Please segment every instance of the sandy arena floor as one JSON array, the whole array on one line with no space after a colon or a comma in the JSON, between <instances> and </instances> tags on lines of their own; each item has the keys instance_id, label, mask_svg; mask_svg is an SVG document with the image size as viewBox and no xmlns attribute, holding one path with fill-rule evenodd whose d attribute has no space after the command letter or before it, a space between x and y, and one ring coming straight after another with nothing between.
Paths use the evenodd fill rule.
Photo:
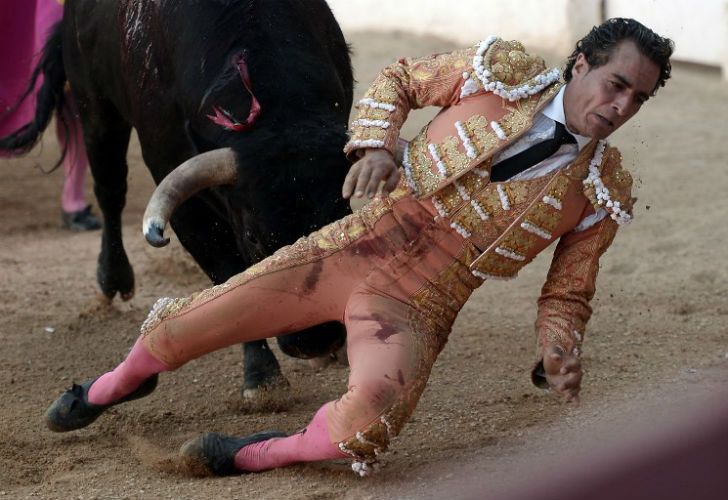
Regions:
<instances>
[{"instance_id":1,"label":"sandy arena floor","mask_svg":"<svg viewBox=\"0 0 728 500\"><path fill-rule=\"evenodd\" d=\"M728 212L725 121L728 116L728 86L714 72L678 67L671 82L611 142L619 146L637 181L636 223L622 230L603 260L594 314L584 343L586 374L581 406L566 405L531 386L528 374L533 359L535 303L550 260L548 250L513 283L490 283L478 290L462 312L414 416L392 447L379 474L365 480L355 477L344 464L297 466L262 474L220 479L190 479L171 472L168 459L183 441L207 429L242 435L270 427L292 432L304 425L319 405L345 391L347 370L339 365L315 371L302 361L279 357L292 385L291 391L258 405L244 404L239 395L242 361L239 347L218 352L163 377L155 395L113 410L84 431L56 435L45 429L42 416L48 404L68 386L115 366L131 344L153 301L163 295L184 296L209 284L177 242L160 251L144 244L140 230L142 212L153 187L135 140L130 149L130 189L124 218L125 244L137 276L137 293L131 302L102 306L96 296L95 269L100 233L72 234L60 229L59 199L63 173L41 174L37 165L51 166L59 153L53 134L48 132L42 146L23 159L0 161L0 382L4 393L0 414L0 498L240 498L313 499L418 497L446 491L452 496L464 484L481 483L483 497L507 487L525 472L521 465L531 460L579 451L582 436L594 435L591 429L647 406L654 409L693 393L713 394L728 381L728 281L726 216ZM359 96L379 68L402 55L424 54L453 48L446 42L397 34L351 34ZM418 111L403 135L411 137L429 115Z\"/></svg>"}]
</instances>

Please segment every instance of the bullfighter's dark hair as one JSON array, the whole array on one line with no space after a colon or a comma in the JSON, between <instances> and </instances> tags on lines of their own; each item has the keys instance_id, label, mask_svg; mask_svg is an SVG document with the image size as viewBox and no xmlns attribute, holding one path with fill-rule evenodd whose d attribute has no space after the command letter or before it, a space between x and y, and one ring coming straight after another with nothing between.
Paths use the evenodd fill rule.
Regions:
<instances>
[{"instance_id":1,"label":"bullfighter's dark hair","mask_svg":"<svg viewBox=\"0 0 728 500\"><path fill-rule=\"evenodd\" d=\"M644 55L660 67L660 76L653 91L653 96L659 87L663 87L665 83L671 76L671 67L670 58L674 49L674 42L670 39L659 35L634 19L624 18L611 18L600 25L593 27L589 33L577 42L575 50L569 57L563 72L563 76L566 83L572 79L572 70L578 55L582 52L591 68L598 67L608 63L615 47L621 42L627 40L634 42L640 51Z\"/></svg>"}]
</instances>

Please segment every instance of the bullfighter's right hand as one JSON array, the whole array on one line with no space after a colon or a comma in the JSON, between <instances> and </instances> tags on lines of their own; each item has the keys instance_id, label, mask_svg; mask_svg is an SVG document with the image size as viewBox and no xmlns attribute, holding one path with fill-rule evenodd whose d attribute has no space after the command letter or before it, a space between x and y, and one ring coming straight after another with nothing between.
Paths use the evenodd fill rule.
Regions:
<instances>
[{"instance_id":1,"label":"bullfighter's right hand","mask_svg":"<svg viewBox=\"0 0 728 500\"><path fill-rule=\"evenodd\" d=\"M575 353L566 352L563 347L551 344L544 347L543 354L543 363L545 375L551 389L564 397L569 402L579 402L579 395L582 376L582 371L580 359Z\"/></svg>"},{"instance_id":2,"label":"bullfighter's right hand","mask_svg":"<svg viewBox=\"0 0 728 500\"><path fill-rule=\"evenodd\" d=\"M347 175L343 185L342 192L343 198L348 199L353 195L357 198L361 198L366 194L368 198L374 198L381 182L385 182L382 188L382 193L389 193L396 187L401 174L391 153L384 149L365 149L362 157L353 164Z\"/></svg>"}]
</instances>

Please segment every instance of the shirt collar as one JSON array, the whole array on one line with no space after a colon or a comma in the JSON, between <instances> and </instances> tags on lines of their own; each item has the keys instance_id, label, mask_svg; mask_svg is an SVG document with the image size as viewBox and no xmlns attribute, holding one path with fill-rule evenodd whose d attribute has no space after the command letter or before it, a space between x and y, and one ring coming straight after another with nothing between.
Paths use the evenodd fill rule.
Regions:
<instances>
[{"instance_id":1,"label":"shirt collar","mask_svg":"<svg viewBox=\"0 0 728 500\"><path fill-rule=\"evenodd\" d=\"M541 111L544 115L553 120L563 124L572 135L573 135L577 142L578 150L581 151L585 146L591 142L591 138L576 134L570 130L566 124L564 105L564 98L565 90L568 84L562 86L558 93Z\"/></svg>"}]
</instances>

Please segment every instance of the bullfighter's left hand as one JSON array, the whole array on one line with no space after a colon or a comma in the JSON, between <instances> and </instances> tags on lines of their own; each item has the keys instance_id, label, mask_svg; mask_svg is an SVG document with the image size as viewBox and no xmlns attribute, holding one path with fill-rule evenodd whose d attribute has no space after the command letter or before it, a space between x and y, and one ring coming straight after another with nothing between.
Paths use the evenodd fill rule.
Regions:
<instances>
[{"instance_id":1,"label":"bullfighter's left hand","mask_svg":"<svg viewBox=\"0 0 728 500\"><path fill-rule=\"evenodd\" d=\"M577 355L572 352L567 352L563 347L551 344L544 347L543 356L543 363L545 375L551 389L557 393L561 394L569 402L579 403L579 396L581 380L583 375L580 360Z\"/></svg>"}]
</instances>

